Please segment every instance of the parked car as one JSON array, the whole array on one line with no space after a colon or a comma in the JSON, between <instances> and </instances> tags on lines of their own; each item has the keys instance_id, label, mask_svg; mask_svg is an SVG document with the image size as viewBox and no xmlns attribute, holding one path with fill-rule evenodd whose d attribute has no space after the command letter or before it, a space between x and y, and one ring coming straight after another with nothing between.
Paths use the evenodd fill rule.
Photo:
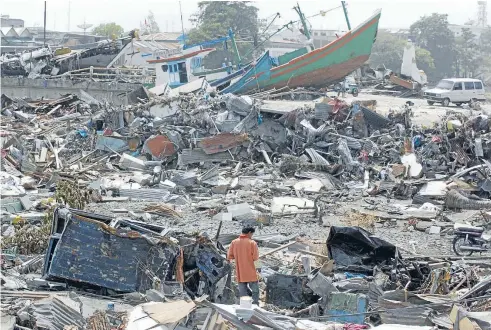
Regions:
<instances>
[{"instance_id":1,"label":"parked car","mask_svg":"<svg viewBox=\"0 0 491 330\"><path fill-rule=\"evenodd\" d=\"M433 105L435 103L440 103L444 106L448 106L451 102L459 106L464 103L471 103L477 101L485 101L485 93L484 86L481 80L466 78L451 78L449 79L444 79L439 82L435 88L426 90L423 94L429 105Z\"/></svg>"}]
</instances>

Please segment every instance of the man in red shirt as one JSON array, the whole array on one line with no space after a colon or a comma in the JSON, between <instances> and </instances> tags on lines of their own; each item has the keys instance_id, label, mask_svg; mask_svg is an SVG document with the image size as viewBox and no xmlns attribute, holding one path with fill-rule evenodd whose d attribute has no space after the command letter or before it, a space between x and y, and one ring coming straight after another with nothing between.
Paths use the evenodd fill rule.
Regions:
<instances>
[{"instance_id":1,"label":"man in red shirt","mask_svg":"<svg viewBox=\"0 0 491 330\"><path fill-rule=\"evenodd\" d=\"M257 244L252 238L255 231L254 227L244 227L241 235L231 243L228 251L227 258L229 260L235 260L236 266L236 276L239 288L240 296L248 296L248 287L252 292L252 299L254 304L258 305L259 301L259 293L258 278L254 262L259 259L259 254Z\"/></svg>"}]
</instances>

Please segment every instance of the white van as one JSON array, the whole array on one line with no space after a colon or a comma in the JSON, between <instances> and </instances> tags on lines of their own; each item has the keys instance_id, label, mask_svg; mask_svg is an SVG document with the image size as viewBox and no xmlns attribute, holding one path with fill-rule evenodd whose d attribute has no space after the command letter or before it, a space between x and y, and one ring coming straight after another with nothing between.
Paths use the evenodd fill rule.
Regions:
<instances>
[{"instance_id":1,"label":"white van","mask_svg":"<svg viewBox=\"0 0 491 330\"><path fill-rule=\"evenodd\" d=\"M450 102L451 102L459 106L464 103L470 103L474 101L485 101L485 90L482 81L477 79L463 78L451 78L449 79L444 79L439 82L435 88L424 91L424 96L430 106L436 103L440 103L444 106L448 106Z\"/></svg>"}]
</instances>

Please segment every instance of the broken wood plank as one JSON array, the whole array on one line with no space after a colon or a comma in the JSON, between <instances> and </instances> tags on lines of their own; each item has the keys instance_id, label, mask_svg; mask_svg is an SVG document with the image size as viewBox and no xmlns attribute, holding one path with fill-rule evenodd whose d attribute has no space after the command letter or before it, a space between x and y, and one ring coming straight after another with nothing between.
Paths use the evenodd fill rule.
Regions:
<instances>
[{"instance_id":1,"label":"broken wood plank","mask_svg":"<svg viewBox=\"0 0 491 330\"><path fill-rule=\"evenodd\" d=\"M35 162L42 162L42 163L46 162L47 155L48 149L46 147L42 147L41 150L38 161Z\"/></svg>"},{"instance_id":2,"label":"broken wood plank","mask_svg":"<svg viewBox=\"0 0 491 330\"><path fill-rule=\"evenodd\" d=\"M300 251L296 251L300 253L309 255L321 258L328 259L329 259L329 257L324 255L309 251L305 250L298 250Z\"/></svg>"},{"instance_id":3,"label":"broken wood plank","mask_svg":"<svg viewBox=\"0 0 491 330\"><path fill-rule=\"evenodd\" d=\"M55 112L60 108L63 106L60 104L59 104L56 106L51 110L47 113L47 115L51 115Z\"/></svg>"},{"instance_id":4,"label":"broken wood plank","mask_svg":"<svg viewBox=\"0 0 491 330\"><path fill-rule=\"evenodd\" d=\"M290 246L296 243L296 241L292 241L279 247L265 253L259 256L259 259L264 258L264 257L272 254L279 251L289 247Z\"/></svg>"}]
</instances>

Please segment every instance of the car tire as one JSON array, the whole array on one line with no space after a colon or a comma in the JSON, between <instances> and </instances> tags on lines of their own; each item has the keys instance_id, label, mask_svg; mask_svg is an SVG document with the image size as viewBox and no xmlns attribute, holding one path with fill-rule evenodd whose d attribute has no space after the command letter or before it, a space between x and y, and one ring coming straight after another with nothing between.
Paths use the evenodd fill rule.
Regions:
<instances>
[{"instance_id":1,"label":"car tire","mask_svg":"<svg viewBox=\"0 0 491 330\"><path fill-rule=\"evenodd\" d=\"M442 106L447 107L448 107L450 103L450 99L449 98L445 98L444 100L443 98L442 105Z\"/></svg>"},{"instance_id":2,"label":"car tire","mask_svg":"<svg viewBox=\"0 0 491 330\"><path fill-rule=\"evenodd\" d=\"M435 102L433 101L427 100L427 104L431 106L434 105Z\"/></svg>"}]
</instances>

